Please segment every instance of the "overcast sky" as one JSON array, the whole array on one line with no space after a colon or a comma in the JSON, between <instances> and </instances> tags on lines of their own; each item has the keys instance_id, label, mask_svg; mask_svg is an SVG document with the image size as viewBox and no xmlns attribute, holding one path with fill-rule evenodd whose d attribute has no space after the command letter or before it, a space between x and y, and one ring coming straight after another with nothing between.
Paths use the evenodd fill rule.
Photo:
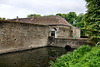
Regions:
<instances>
[{"instance_id":1,"label":"overcast sky","mask_svg":"<svg viewBox=\"0 0 100 67\"><path fill-rule=\"evenodd\" d=\"M86 11L86 6L85 8L86 3L85 0L0 0L0 17L11 18L15 18L17 16L22 17L20 18L27 17L27 15L32 14L36 14L47 15L61 13L76 12L77 14L81 13L85 13Z\"/></svg>"}]
</instances>

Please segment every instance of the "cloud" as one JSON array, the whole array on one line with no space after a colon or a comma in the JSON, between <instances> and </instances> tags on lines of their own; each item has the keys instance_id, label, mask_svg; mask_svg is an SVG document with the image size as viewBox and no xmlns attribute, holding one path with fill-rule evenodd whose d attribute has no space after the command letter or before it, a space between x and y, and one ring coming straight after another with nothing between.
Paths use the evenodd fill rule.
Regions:
<instances>
[{"instance_id":1,"label":"cloud","mask_svg":"<svg viewBox=\"0 0 100 67\"><path fill-rule=\"evenodd\" d=\"M33 12L23 8L17 8L12 6L6 5L0 5L0 7L3 7L1 8L0 9L0 16L8 18L15 18L16 16L23 17L27 16L28 14L33 13Z\"/></svg>"},{"instance_id":2,"label":"cloud","mask_svg":"<svg viewBox=\"0 0 100 67\"><path fill-rule=\"evenodd\" d=\"M81 13L85 13L86 9L85 6L86 2L83 0L0 0L0 17L13 18L17 16L24 17L25 17L29 14L36 13L43 15L47 15L52 14L61 13L76 12L77 14Z\"/></svg>"}]
</instances>

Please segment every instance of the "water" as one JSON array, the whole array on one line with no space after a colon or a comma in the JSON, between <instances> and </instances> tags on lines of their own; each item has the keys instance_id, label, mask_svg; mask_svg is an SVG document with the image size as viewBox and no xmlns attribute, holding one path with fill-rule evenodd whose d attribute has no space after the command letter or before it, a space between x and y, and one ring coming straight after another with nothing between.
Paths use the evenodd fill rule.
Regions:
<instances>
[{"instance_id":1,"label":"water","mask_svg":"<svg viewBox=\"0 0 100 67\"><path fill-rule=\"evenodd\" d=\"M62 55L63 54L68 53L66 52L70 52L64 49L65 48L51 47L43 47L45 48L41 48L29 50L25 51L17 52L6 54L0 55L0 67L49 67L50 65L50 61L52 58L56 58Z\"/></svg>"}]
</instances>

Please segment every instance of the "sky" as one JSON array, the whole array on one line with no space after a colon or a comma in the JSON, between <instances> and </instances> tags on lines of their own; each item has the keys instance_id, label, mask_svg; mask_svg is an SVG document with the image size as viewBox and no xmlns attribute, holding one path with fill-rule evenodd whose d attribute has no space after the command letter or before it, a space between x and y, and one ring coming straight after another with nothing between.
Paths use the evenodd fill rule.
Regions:
<instances>
[{"instance_id":1,"label":"sky","mask_svg":"<svg viewBox=\"0 0 100 67\"><path fill-rule=\"evenodd\" d=\"M54 15L58 13L64 13L66 14L70 12L76 12L76 14L85 13L86 13L86 9L87 10L85 6L86 4L85 0L0 0L0 17L9 18L9 19L16 18L16 16L20 17L21 18L27 17L27 15L32 14L39 14L43 16L44 15L49 15L53 14Z\"/></svg>"}]
</instances>

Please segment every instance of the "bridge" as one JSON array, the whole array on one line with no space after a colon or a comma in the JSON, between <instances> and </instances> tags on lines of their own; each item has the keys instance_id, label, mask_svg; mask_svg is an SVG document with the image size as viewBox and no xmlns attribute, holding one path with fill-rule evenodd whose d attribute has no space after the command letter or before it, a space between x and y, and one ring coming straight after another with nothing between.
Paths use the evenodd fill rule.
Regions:
<instances>
[{"instance_id":1,"label":"bridge","mask_svg":"<svg viewBox=\"0 0 100 67\"><path fill-rule=\"evenodd\" d=\"M77 39L73 38L59 38L49 37L49 44L47 45L51 46L62 47L67 48L68 47L72 48L76 48L80 46L90 44L88 41L88 38L81 38Z\"/></svg>"}]
</instances>

